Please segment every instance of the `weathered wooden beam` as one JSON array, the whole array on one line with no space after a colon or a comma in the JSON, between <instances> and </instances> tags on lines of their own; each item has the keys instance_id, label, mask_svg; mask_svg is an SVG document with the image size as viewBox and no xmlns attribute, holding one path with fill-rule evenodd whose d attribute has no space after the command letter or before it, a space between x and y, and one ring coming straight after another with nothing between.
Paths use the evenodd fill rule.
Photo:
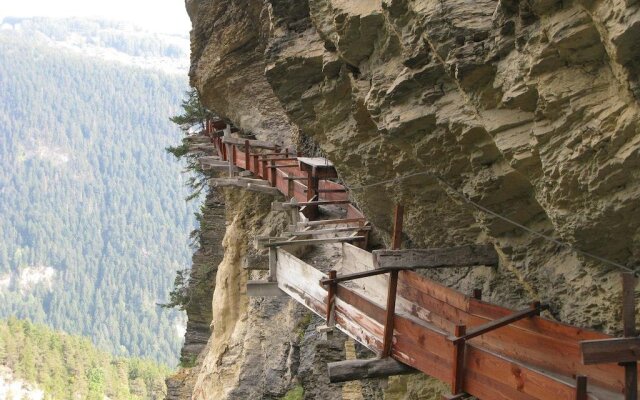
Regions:
<instances>
[{"instance_id":1,"label":"weathered wooden beam","mask_svg":"<svg viewBox=\"0 0 640 400\"><path fill-rule=\"evenodd\" d=\"M296 158L288 157L277 157L279 158L265 157L270 161L275 161L273 162L284 161L296 161ZM278 154L283 154L281 153L275 153ZM298 166L298 164L294 164L297 166Z\"/></svg>"},{"instance_id":2,"label":"weathered wooden beam","mask_svg":"<svg viewBox=\"0 0 640 400\"><path fill-rule=\"evenodd\" d=\"M272 247L276 247L290 245L311 245L329 243L339 243L355 241L364 240L364 236L357 236L353 237L348 237L321 238L312 239L288 240L273 241L269 243L258 243L263 248Z\"/></svg>"},{"instance_id":3,"label":"weathered wooden beam","mask_svg":"<svg viewBox=\"0 0 640 400\"><path fill-rule=\"evenodd\" d=\"M304 231L305 232L299 231L287 232L285 233L292 236L303 235L301 234L308 235L316 235L331 234L343 232L357 231L355 232L364 231L370 231L372 227L368 226L359 227L358 225L353 227L341 227L325 229L314 230Z\"/></svg>"},{"instance_id":4,"label":"weathered wooden beam","mask_svg":"<svg viewBox=\"0 0 640 400\"><path fill-rule=\"evenodd\" d=\"M420 372L413 368L392 358L387 358L383 359L350 360L328 363L328 369L329 379L331 383L336 383L356 380L387 377L397 375L410 374Z\"/></svg>"},{"instance_id":5,"label":"weathered wooden beam","mask_svg":"<svg viewBox=\"0 0 640 400\"><path fill-rule=\"evenodd\" d=\"M354 223L364 224L367 220L364 218L349 218L347 219L338 219L320 220L303 222L299 222L298 225L300 227L313 226L334 225Z\"/></svg>"},{"instance_id":6,"label":"weathered wooden beam","mask_svg":"<svg viewBox=\"0 0 640 400\"><path fill-rule=\"evenodd\" d=\"M272 209L282 209L292 207L303 207L323 205L331 205L346 204L350 204L350 200L322 200L318 201L313 201L301 202L291 203L285 202L278 205L272 205Z\"/></svg>"},{"instance_id":7,"label":"weathered wooden beam","mask_svg":"<svg viewBox=\"0 0 640 400\"><path fill-rule=\"evenodd\" d=\"M343 193L348 191L345 189L319 189L315 192L322 193ZM304 189L303 192L306 193L308 189Z\"/></svg>"},{"instance_id":8,"label":"weathered wooden beam","mask_svg":"<svg viewBox=\"0 0 640 400\"><path fill-rule=\"evenodd\" d=\"M582 355L582 361L585 365L605 363L615 363L636 362L640 360L640 337L619 338L598 340L583 341L580 343Z\"/></svg>"},{"instance_id":9,"label":"weathered wooden beam","mask_svg":"<svg viewBox=\"0 0 640 400\"><path fill-rule=\"evenodd\" d=\"M272 169L285 168L296 168L299 166L296 164L275 164L268 167L268 168Z\"/></svg>"},{"instance_id":10,"label":"weathered wooden beam","mask_svg":"<svg viewBox=\"0 0 640 400\"><path fill-rule=\"evenodd\" d=\"M497 253L492 245L468 245L448 248L415 249L395 250L374 250L373 255L376 268L397 268L402 269L455 267L481 265L497 265L499 260Z\"/></svg>"},{"instance_id":11,"label":"weathered wooden beam","mask_svg":"<svg viewBox=\"0 0 640 400\"><path fill-rule=\"evenodd\" d=\"M247 295L250 297L274 297L287 296L285 292L280 289L277 282L253 281L247 281Z\"/></svg>"},{"instance_id":12,"label":"weathered wooden beam","mask_svg":"<svg viewBox=\"0 0 640 400\"><path fill-rule=\"evenodd\" d=\"M253 148L276 149L277 145L269 142L257 140L249 140L249 145ZM227 144L238 145L245 145L245 139L241 138L227 137L223 137L223 143Z\"/></svg>"},{"instance_id":13,"label":"weathered wooden beam","mask_svg":"<svg viewBox=\"0 0 640 400\"><path fill-rule=\"evenodd\" d=\"M252 156L269 157L280 157L284 155L286 156L287 154L290 155L289 159L294 158L298 155L294 152L290 151L288 153L284 152L262 153L251 153Z\"/></svg>"}]
</instances>

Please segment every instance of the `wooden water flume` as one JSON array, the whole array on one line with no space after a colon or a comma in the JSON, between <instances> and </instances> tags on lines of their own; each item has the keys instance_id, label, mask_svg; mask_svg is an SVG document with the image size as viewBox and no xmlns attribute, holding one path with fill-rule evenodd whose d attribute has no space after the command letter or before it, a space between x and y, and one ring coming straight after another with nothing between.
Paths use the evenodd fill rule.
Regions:
<instances>
[{"instance_id":1,"label":"wooden water flume","mask_svg":"<svg viewBox=\"0 0 640 400\"><path fill-rule=\"evenodd\" d=\"M231 137L231 129L220 121L209 121L204 133L213 142L217 158L205 161L213 167L228 168L229 177L211 180L215 186L233 186L275 195L282 194L288 201L275 203L274 208L289 212L293 219L288 236L273 238L257 238L256 245L269 249L269 282L249 282L248 293L256 296L288 295L325 320L325 330L338 329L379 355L379 359L347 361L329 364L330 379L335 382L419 371L445 382L451 387L450 399L464 398L470 395L486 400L501 399L543 400L632 399L637 388L637 338L632 330L629 338L614 340L608 335L548 320L538 316L547 306L536 303L525 309L516 311L482 301L479 289L469 296L434 282L411 270L418 268L441 268L498 264L498 257L491 245L468 245L450 248L400 250L402 209L397 207L392 250L366 252L370 227L363 214L349 201L347 189L331 180L337 176L332 164L323 158L307 158L271 143ZM341 243L342 257L327 275L292 254L291 249L295 246L329 243ZM345 210L345 218L329 221L315 220L319 207L326 204ZM238 176L238 169L252 172L253 178ZM583 364L581 344L584 340L587 354ZM332 234L338 237L317 237ZM611 361L625 363L623 367Z\"/></svg>"}]
</instances>

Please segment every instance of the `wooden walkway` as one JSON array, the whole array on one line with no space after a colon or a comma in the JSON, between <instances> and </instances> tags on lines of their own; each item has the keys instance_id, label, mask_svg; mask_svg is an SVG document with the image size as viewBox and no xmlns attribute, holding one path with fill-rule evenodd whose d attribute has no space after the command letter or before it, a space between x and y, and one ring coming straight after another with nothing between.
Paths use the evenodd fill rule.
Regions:
<instances>
[{"instance_id":1,"label":"wooden walkway","mask_svg":"<svg viewBox=\"0 0 640 400\"><path fill-rule=\"evenodd\" d=\"M624 399L625 369L615 363L583 365L580 343L585 340L608 339L608 335L559 323L536 316L544 307L536 303L526 310L516 311L482 301L479 294L469 296L434 282L408 269L381 268L373 254L365 250L369 229L362 213L350 203L345 188L330 180L336 176L332 164L325 159L305 158L267 142L231 138L228 131L226 136L209 125L205 132L214 144L220 168L228 168L235 181L244 182L239 170L250 171L255 179L266 181L269 185L238 184L246 189L261 191L275 188L291 202L276 204L283 210L291 210L294 217L300 212L307 217L293 225L290 238L262 238L261 245L270 249L271 282L264 282L276 290L264 290L264 294L285 293L327 321L328 329L337 328L381 356L385 355L449 384L452 389L451 399L464 398L469 394L484 400L504 399L543 400ZM325 240L340 243L343 257L328 276L292 254L287 246L300 243L313 244L314 230L324 232L347 232L337 240ZM328 204L345 209L345 218L331 221L314 221L319 206ZM353 229L332 230L337 225Z\"/></svg>"}]
</instances>

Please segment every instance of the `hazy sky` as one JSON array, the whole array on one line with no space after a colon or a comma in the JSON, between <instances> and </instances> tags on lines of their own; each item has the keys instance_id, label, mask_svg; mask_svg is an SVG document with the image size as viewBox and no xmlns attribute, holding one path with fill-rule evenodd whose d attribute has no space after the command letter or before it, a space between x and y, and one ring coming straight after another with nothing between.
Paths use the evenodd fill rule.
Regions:
<instances>
[{"instance_id":1,"label":"hazy sky","mask_svg":"<svg viewBox=\"0 0 640 400\"><path fill-rule=\"evenodd\" d=\"M29 17L33 16L56 17L99 17L114 20L127 21L149 30L168 33L188 33L191 26L185 8L183 0L0 0L0 19L7 16Z\"/></svg>"}]
</instances>

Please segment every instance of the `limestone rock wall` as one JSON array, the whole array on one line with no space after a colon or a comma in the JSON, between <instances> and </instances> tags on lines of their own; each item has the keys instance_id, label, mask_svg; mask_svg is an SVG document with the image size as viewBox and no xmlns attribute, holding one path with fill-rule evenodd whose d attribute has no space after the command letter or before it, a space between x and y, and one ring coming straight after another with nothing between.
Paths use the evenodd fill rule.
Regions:
<instances>
[{"instance_id":1,"label":"limestone rock wall","mask_svg":"<svg viewBox=\"0 0 640 400\"><path fill-rule=\"evenodd\" d=\"M199 369L198 356L203 352L211 335L212 305L211 301L214 291L218 266L225 254L221 243L225 233L225 213L224 194L211 189L207 194L204 201L197 240L197 249L192 258L188 288L188 301L185 307L187 318L187 328L185 334L185 340L181 352L180 360L181 370L166 380L168 390L167 399L173 400L189 398L192 392Z\"/></svg>"},{"instance_id":2,"label":"limestone rock wall","mask_svg":"<svg viewBox=\"0 0 640 400\"><path fill-rule=\"evenodd\" d=\"M577 248L628 266L636 266L640 257L640 169L640 105L640 2L633 0L234 0L186 0L193 23L191 83L198 88L207 106L231 120L235 125L262 138L291 144L303 137L312 140L333 161L345 183L352 188L352 197L372 222L380 245L388 241L392 202L403 202L405 209L405 247L442 246L478 242L493 242L502 256L500 268L448 269L432 277L464 291L482 287L486 299L516 308L536 298L551 304L550 318L612 332L619 331L619 281L616 269L581 255ZM558 246L468 205L456 192L528 228L569 243L572 247ZM371 187L365 185L418 172L409 179ZM272 323L265 319L255 326L270 327ZM242 398L230 392L219 398ZM281 377L291 372L282 366ZM255 398L278 398L255 394Z\"/></svg>"}]
</instances>

